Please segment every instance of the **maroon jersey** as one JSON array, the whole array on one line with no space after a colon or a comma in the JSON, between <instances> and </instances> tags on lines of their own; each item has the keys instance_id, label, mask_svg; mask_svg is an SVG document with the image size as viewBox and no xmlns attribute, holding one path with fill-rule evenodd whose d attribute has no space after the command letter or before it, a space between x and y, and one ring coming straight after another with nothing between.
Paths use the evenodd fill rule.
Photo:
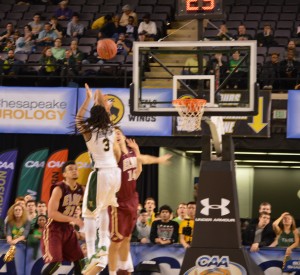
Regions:
<instances>
[{"instance_id":1,"label":"maroon jersey","mask_svg":"<svg viewBox=\"0 0 300 275\"><path fill-rule=\"evenodd\" d=\"M43 254L44 261L47 263L54 262L62 262L63 260L70 261L78 261L84 257L77 238L73 225L67 222L59 222L49 218L44 230L43 235L41 242L41 246ZM62 196L59 203L58 211L68 216L73 216L76 208L78 205L81 206L84 192L83 187L77 184L75 190L71 190L69 186L63 182L59 182L51 186L51 193L57 185L62 191Z\"/></svg>"},{"instance_id":2,"label":"maroon jersey","mask_svg":"<svg viewBox=\"0 0 300 275\"><path fill-rule=\"evenodd\" d=\"M76 208L79 204L80 207L82 204L83 196L84 192L83 187L78 184L75 190L71 190L69 186L63 182L58 182L60 183L53 184L51 187L50 195L52 193L53 189L57 186L61 188L62 192L62 196L59 202L59 204L58 211L68 216L73 216Z\"/></svg>"},{"instance_id":3,"label":"maroon jersey","mask_svg":"<svg viewBox=\"0 0 300 275\"><path fill-rule=\"evenodd\" d=\"M117 194L118 201L123 201L127 200L133 196L135 194L136 190L136 178L137 158L135 153L132 149L128 148L128 153L126 154L122 153L121 158L118 164L118 165L122 172L121 185L120 189Z\"/></svg>"}]
</instances>

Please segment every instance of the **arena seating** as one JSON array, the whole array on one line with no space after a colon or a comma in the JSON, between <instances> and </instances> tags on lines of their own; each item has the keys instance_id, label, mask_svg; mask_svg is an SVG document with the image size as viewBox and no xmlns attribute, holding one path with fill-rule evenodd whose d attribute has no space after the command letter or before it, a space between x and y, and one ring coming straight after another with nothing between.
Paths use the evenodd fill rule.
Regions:
<instances>
[{"instance_id":1,"label":"arena seating","mask_svg":"<svg viewBox=\"0 0 300 275\"><path fill-rule=\"evenodd\" d=\"M248 33L255 37L258 32L261 32L265 23L271 24L275 38L278 46L269 48L259 47L257 51L259 66L264 63L270 52L275 51L283 53L287 44L290 39L297 39L296 29L300 24L300 6L295 4L295 0L223 0L225 15L225 20L230 34L235 35L238 26L242 21L247 28ZM133 6L138 15L140 21L144 13L151 13L152 20L156 22L162 37L166 35L167 22L171 20L175 20L175 0L70 0L69 5L72 10L79 13L81 21L85 27L85 31L84 35L79 41L80 49L88 54L94 49L96 40L97 31L89 29L92 22L97 18L108 13L121 13L121 7L125 4L129 4ZM7 23L11 22L19 29L32 20L33 15L37 12L41 13L44 21L48 20L51 15L56 11L57 5L36 4L28 5L16 5L14 0L0 0L0 33L4 31ZM217 30L209 24L204 32L205 38L212 39L217 34ZM71 39L63 37L63 47L68 46ZM221 24L223 20L211 20L217 27ZM30 62L34 58L30 55L27 59L22 55L22 60ZM60 21L65 28L68 21ZM38 48L36 52L33 56L40 52Z\"/></svg>"}]
</instances>

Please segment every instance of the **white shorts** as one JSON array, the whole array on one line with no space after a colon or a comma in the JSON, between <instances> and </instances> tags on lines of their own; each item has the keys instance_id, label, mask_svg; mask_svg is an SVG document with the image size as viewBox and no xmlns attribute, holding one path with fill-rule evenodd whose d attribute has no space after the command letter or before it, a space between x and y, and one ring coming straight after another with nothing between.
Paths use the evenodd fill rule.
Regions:
<instances>
[{"instance_id":1,"label":"white shorts","mask_svg":"<svg viewBox=\"0 0 300 275\"><path fill-rule=\"evenodd\" d=\"M101 168L95 170L90 173L86 187L83 200L82 211L82 217L96 218L99 211L105 209L109 206L113 206L118 207L116 195L120 188L121 182L121 170L118 166L113 168Z\"/></svg>"}]
</instances>

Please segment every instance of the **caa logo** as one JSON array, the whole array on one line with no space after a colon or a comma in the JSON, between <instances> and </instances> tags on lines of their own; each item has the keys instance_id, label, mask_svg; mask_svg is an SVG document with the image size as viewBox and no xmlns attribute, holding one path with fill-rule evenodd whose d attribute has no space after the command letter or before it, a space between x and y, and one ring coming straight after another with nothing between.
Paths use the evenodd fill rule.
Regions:
<instances>
[{"instance_id":1,"label":"caa logo","mask_svg":"<svg viewBox=\"0 0 300 275\"><path fill-rule=\"evenodd\" d=\"M48 168L61 168L64 163L65 162L57 161L50 161L47 165Z\"/></svg>"},{"instance_id":2,"label":"caa logo","mask_svg":"<svg viewBox=\"0 0 300 275\"><path fill-rule=\"evenodd\" d=\"M87 162L78 162L76 163L79 169L90 169L92 166L92 164Z\"/></svg>"},{"instance_id":3,"label":"caa logo","mask_svg":"<svg viewBox=\"0 0 300 275\"><path fill-rule=\"evenodd\" d=\"M11 163L5 162L0 162L0 170L2 168L6 169L10 169L13 170L14 168L14 164L12 161Z\"/></svg>"},{"instance_id":4,"label":"caa logo","mask_svg":"<svg viewBox=\"0 0 300 275\"><path fill-rule=\"evenodd\" d=\"M28 168L43 168L45 166L45 162L43 160L42 162L36 161L28 161L25 163L25 167Z\"/></svg>"},{"instance_id":5,"label":"caa logo","mask_svg":"<svg viewBox=\"0 0 300 275\"><path fill-rule=\"evenodd\" d=\"M201 255L196 261L196 265L184 273L184 275L193 275L197 274L201 275L208 274L215 274L232 275L230 274L239 275L247 275L247 273L244 267L239 264L234 262L230 262L229 257L230 256L222 256L220 257L216 255L211 256L207 255Z\"/></svg>"},{"instance_id":6,"label":"caa logo","mask_svg":"<svg viewBox=\"0 0 300 275\"><path fill-rule=\"evenodd\" d=\"M209 198L207 198L200 201L200 203L205 207L201 209L200 213L204 215L208 216L210 212L210 210L220 210L221 212L221 216L224 216L230 213L230 210L225 206L228 206L230 204L230 200L223 198L221 199L221 203L220 205L212 204L209 203Z\"/></svg>"}]
</instances>

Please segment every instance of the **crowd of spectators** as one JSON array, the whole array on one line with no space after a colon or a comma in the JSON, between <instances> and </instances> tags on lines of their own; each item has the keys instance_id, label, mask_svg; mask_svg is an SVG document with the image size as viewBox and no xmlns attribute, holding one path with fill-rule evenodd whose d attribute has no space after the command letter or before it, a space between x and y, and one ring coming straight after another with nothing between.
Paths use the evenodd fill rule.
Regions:
<instances>
[{"instance_id":1,"label":"crowd of spectators","mask_svg":"<svg viewBox=\"0 0 300 275\"><path fill-rule=\"evenodd\" d=\"M76 7L71 5L67 1L33 0L31 1L17 1L17 5L32 6L39 5L50 6L57 5L56 9L46 15L40 12L35 12L32 18L25 22L23 18L15 27L13 22L8 22L5 29L0 35L0 62L1 74L10 76L27 74L38 76L36 84L41 85L72 85L79 81L79 76L87 76L102 73L100 66L107 62L96 52L97 39L109 38L114 40L118 48L118 54L125 58L116 59L118 63L125 62L127 56L131 54L132 46L134 41L156 41L164 35L162 29L157 27L157 21L151 21L152 14L143 9L142 15L139 6L135 7L125 2L119 12L103 14L86 20L82 14L72 9ZM272 22L265 23L262 30L248 30L246 25L242 22L234 29L228 28L227 24L233 21L224 21L214 31L216 35L203 38L210 40L257 40L258 48L267 48L266 53L260 54L258 49L258 55L263 58L258 60L258 78L261 88L285 90L299 85L299 51L294 40L300 35L299 27L295 30L295 34L288 43L283 53L271 48L279 46ZM49 47L57 49L56 38L61 40L61 48L65 49L64 54L57 57L52 50L53 55L56 60L55 70L51 69L51 77L55 81L49 81L49 74L45 72L45 67L41 64L44 59L44 48ZM73 51L66 52L75 40L82 54L76 56L76 69L65 69L73 63ZM224 61L229 63L228 73L234 70L235 66L231 67L231 63L235 63L233 53L232 56L223 57ZM244 87L244 83L229 83L229 88ZM14 50L15 58L7 57L9 50ZM276 54L278 58L276 67L271 61ZM193 74L194 68L186 69L192 65L187 64L185 69ZM174 18L174 14L170 14L166 17L165 24L167 19ZM32 54L38 54L39 58L28 58ZM238 74L243 73L243 68L234 71ZM2 81L1 85L9 85L10 82ZM272 75L273 82L269 80L266 75ZM11 63L9 70L5 69L7 63ZM80 38L90 38L83 43ZM152 69L147 63L147 71ZM65 76L64 80L60 80L59 76ZM295 56L287 53L292 50ZM93 71L89 65L95 65ZM225 16L230 19L229 13ZM206 64L202 64L205 70ZM212 56L206 62L211 60ZM19 24L22 20L22 25Z\"/></svg>"},{"instance_id":2,"label":"crowd of spectators","mask_svg":"<svg viewBox=\"0 0 300 275\"><path fill-rule=\"evenodd\" d=\"M151 244L167 245L175 243L179 243L186 249L190 247L192 241L194 230L194 224L196 213L196 202L192 201L187 203L183 202L179 203L175 213L169 205L162 205L156 213L156 202L154 198L148 196L143 205L140 204L137 210L138 216L135 228L132 233L131 242L138 242L142 244L153 243ZM271 220L271 204L267 202L260 203L257 218L241 223L241 228L242 244L249 247L250 252L256 252L263 247L280 247L286 249L285 256L290 256L293 249L299 247L299 232L296 226L294 217L288 212L284 212L275 220ZM47 207L45 202L41 201L36 202L29 194L24 197L17 197L13 205L9 208L6 219L0 223L0 238L5 238L9 245L15 245L18 243L25 243L33 249L33 258L36 259L41 256L40 243L45 225L47 222ZM74 225L74 229L77 233L77 236L84 253L85 251L85 237L83 231ZM81 218L81 208L78 206L73 214Z\"/></svg>"},{"instance_id":3,"label":"crowd of spectators","mask_svg":"<svg viewBox=\"0 0 300 275\"><path fill-rule=\"evenodd\" d=\"M28 20L25 26L14 26L13 22L8 22L5 29L0 35L0 68L2 75L17 76L29 73L29 75L34 74L39 76L36 84L47 86L68 85L68 83L76 81L73 78L80 75L89 75L89 71L85 71L85 65L92 65L90 64L102 65L106 60L99 56L96 49L98 39L108 38L114 40L118 49L117 54L124 56L123 62L127 55L131 53L133 41L153 41L159 39L156 23L150 20L150 14L146 13L142 15L142 21L138 22L138 15L129 4L123 5L121 14L106 14L84 25L87 21L82 21L79 13L73 11L71 6L69 6L68 1L51 1L38 3L29 1L21 1L17 5L52 4L58 4L57 9L45 19L40 12L34 13L32 20ZM39 56L35 66L30 66L28 57L33 54L38 54ZM69 78L60 81L56 81L55 76L64 76ZM84 35L90 30L95 30L94 37ZM69 49L77 42L77 49L73 50ZM83 37L87 38L86 43L81 43ZM17 55L13 60L11 51ZM75 59L76 68L71 68ZM10 67L8 71L6 64L9 63Z\"/></svg>"}]
</instances>

